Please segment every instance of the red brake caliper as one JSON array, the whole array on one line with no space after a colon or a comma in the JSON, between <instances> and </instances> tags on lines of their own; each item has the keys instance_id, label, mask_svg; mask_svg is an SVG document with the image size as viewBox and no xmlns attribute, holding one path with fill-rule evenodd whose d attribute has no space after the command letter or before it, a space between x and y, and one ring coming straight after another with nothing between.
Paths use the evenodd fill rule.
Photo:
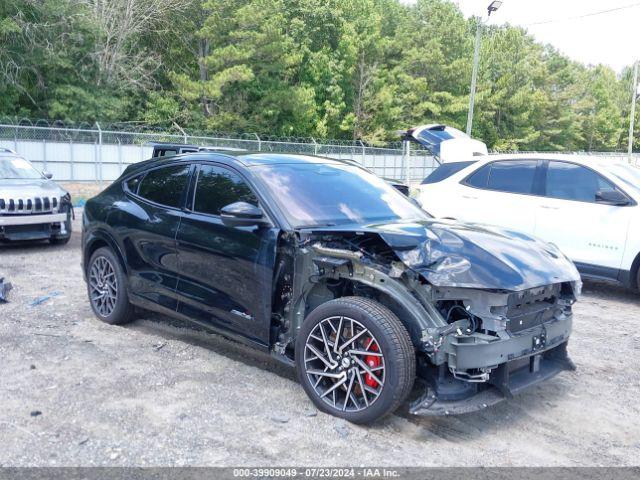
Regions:
<instances>
[{"instance_id":1,"label":"red brake caliper","mask_svg":"<svg viewBox=\"0 0 640 480\"><path fill-rule=\"evenodd\" d=\"M379 356L369 355L365 357L365 363L372 369L377 367L381 365L381 359ZM375 388L378 386L378 382L373 378L373 376L367 373L365 376L365 382L369 387ZM366 349L366 350L370 350L373 352L379 352L378 346L373 344L373 339L371 338Z\"/></svg>"}]
</instances>

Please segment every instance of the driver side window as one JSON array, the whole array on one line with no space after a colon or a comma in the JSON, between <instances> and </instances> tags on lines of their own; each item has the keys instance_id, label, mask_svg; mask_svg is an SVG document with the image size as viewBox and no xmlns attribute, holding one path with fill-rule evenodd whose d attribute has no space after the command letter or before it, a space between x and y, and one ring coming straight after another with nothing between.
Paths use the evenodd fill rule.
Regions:
<instances>
[{"instance_id":1,"label":"driver side window","mask_svg":"<svg viewBox=\"0 0 640 480\"><path fill-rule=\"evenodd\" d=\"M194 201L194 210L195 212L219 216L222 208L230 204L237 202L245 202L253 205L258 206L258 199L244 180L239 175L232 171L222 167L211 165L202 165L199 171L196 185Z\"/></svg>"}]
</instances>

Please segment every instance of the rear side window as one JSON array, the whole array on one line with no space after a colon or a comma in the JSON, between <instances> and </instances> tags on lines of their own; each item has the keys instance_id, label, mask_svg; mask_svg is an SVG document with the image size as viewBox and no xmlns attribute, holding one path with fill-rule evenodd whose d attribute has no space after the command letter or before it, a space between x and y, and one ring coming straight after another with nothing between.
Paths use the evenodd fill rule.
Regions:
<instances>
[{"instance_id":1,"label":"rear side window","mask_svg":"<svg viewBox=\"0 0 640 480\"><path fill-rule=\"evenodd\" d=\"M538 161L532 160L513 160L511 161L500 161L491 163L486 165L477 171L467 179L466 183L474 187L504 192L510 193L531 194L533 189L537 166Z\"/></svg>"},{"instance_id":2,"label":"rear side window","mask_svg":"<svg viewBox=\"0 0 640 480\"><path fill-rule=\"evenodd\" d=\"M512 193L517 193L528 194L532 193L536 170L537 165L537 161L524 160L522 161L517 161L496 162L491 165L491 169L487 185L488 190L489 189Z\"/></svg>"},{"instance_id":3,"label":"rear side window","mask_svg":"<svg viewBox=\"0 0 640 480\"><path fill-rule=\"evenodd\" d=\"M176 166L164 167L149 171L140 182L137 192L139 196L152 202L171 207L180 207L183 193L187 185L189 178L190 165L178 165Z\"/></svg>"},{"instance_id":4,"label":"rear side window","mask_svg":"<svg viewBox=\"0 0 640 480\"><path fill-rule=\"evenodd\" d=\"M258 207L258 200L244 180L237 174L225 168L211 165L203 165L199 172L196 186L194 204L194 210L197 212L214 215L220 215L220 210L227 205L237 202L246 202Z\"/></svg>"},{"instance_id":5,"label":"rear side window","mask_svg":"<svg viewBox=\"0 0 640 480\"><path fill-rule=\"evenodd\" d=\"M459 172L465 168L473 164L473 161L466 161L462 162L457 162L445 163L436 168L432 173L423 180L422 184L432 184L437 183L446 179Z\"/></svg>"},{"instance_id":6,"label":"rear side window","mask_svg":"<svg viewBox=\"0 0 640 480\"><path fill-rule=\"evenodd\" d=\"M546 196L554 198L587 202L596 202L596 195L598 191L616 190L615 186L594 171L579 165L563 162L551 161L548 166L546 182Z\"/></svg>"}]
</instances>

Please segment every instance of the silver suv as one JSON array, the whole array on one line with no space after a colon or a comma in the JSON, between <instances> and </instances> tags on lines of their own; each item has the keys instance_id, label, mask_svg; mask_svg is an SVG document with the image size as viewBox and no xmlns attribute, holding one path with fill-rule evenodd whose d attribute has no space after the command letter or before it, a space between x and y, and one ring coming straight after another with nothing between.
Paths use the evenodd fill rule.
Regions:
<instances>
[{"instance_id":1,"label":"silver suv","mask_svg":"<svg viewBox=\"0 0 640 480\"><path fill-rule=\"evenodd\" d=\"M69 193L51 180L51 175L37 170L30 162L13 151L0 146L0 242L34 240L48 240L53 244L64 244L69 241L71 234L71 219L73 212Z\"/></svg>"}]
</instances>

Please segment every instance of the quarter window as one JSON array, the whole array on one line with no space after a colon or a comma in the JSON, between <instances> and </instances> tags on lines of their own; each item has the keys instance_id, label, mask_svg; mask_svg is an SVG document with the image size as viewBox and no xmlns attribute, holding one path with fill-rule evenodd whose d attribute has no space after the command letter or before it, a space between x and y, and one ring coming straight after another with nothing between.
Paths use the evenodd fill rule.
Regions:
<instances>
[{"instance_id":1,"label":"quarter window","mask_svg":"<svg viewBox=\"0 0 640 480\"><path fill-rule=\"evenodd\" d=\"M137 193L143 198L156 203L171 207L180 207L183 193L188 182L190 165L178 165L176 166L164 167L149 171L140 182Z\"/></svg>"},{"instance_id":2,"label":"quarter window","mask_svg":"<svg viewBox=\"0 0 640 480\"><path fill-rule=\"evenodd\" d=\"M616 189L614 185L597 173L589 169L582 166L566 162L550 161L547 172L546 185L546 196L561 199L588 202L596 202L596 195L598 191L610 191Z\"/></svg>"},{"instance_id":3,"label":"quarter window","mask_svg":"<svg viewBox=\"0 0 640 480\"><path fill-rule=\"evenodd\" d=\"M492 166L489 164L484 166L471 175L466 182L468 185L479 188L486 189L490 171Z\"/></svg>"},{"instance_id":4,"label":"quarter window","mask_svg":"<svg viewBox=\"0 0 640 480\"><path fill-rule=\"evenodd\" d=\"M464 161L462 162L454 162L446 163L442 164L438 167L428 176L423 180L422 184L432 184L440 182L448 178L474 163L473 161Z\"/></svg>"},{"instance_id":5,"label":"quarter window","mask_svg":"<svg viewBox=\"0 0 640 480\"><path fill-rule=\"evenodd\" d=\"M244 180L237 174L227 169L221 167L210 165L203 165L200 170L198 177L195 194L194 205L194 210L201 213L219 215L222 208L230 204L237 202L246 202L258 207L258 200Z\"/></svg>"},{"instance_id":6,"label":"quarter window","mask_svg":"<svg viewBox=\"0 0 640 480\"><path fill-rule=\"evenodd\" d=\"M125 182L127 190L128 190L132 193L136 194L139 186L140 182L144 176L144 174L131 178Z\"/></svg>"}]
</instances>

